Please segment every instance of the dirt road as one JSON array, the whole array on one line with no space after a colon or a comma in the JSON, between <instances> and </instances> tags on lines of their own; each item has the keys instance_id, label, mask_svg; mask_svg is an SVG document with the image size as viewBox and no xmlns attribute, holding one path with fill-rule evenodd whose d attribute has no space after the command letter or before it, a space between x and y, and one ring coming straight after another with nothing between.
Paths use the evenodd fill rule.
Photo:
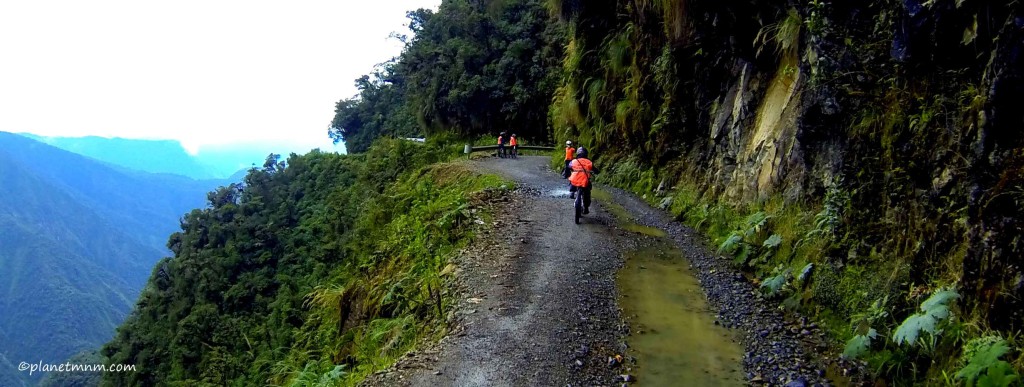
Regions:
<instances>
[{"instance_id":1,"label":"dirt road","mask_svg":"<svg viewBox=\"0 0 1024 387\"><path fill-rule=\"evenodd\" d=\"M626 343L630 330L619 308L615 274L623 265L623 253L654 244L654 237L621 229L621 213L613 215L611 207L664 234L669 242L679 245L700 272L696 273L717 314L715 323L736 328L746 347L743 359L733 359L738 373L742 363L747 379L774 385L827 385L817 368L808 365L798 334L792 334L780 315L753 298L753 287L707 251L706 247L686 229L631 195L610 188L606 203L597 199L580 225L573 224L571 205L565 181L549 170L547 157L521 157L515 160L491 159L469 162L482 172L501 175L518 183L520 188L496 208L496 219L455 262L460 268L458 274L464 288L457 308L458 326L438 344L403 358L395 367L370 377L365 385L465 386L518 385L617 385L631 378L630 350ZM625 364L609 365L609 357L624 354ZM768 332L756 329L767 321ZM773 347L762 348L762 341Z\"/></svg>"}]
</instances>

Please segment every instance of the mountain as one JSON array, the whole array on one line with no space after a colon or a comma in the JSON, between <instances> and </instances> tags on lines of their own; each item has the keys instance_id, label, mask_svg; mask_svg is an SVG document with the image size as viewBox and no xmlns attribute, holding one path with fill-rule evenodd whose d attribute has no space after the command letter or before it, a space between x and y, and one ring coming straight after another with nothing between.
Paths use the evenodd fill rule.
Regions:
<instances>
[{"instance_id":1,"label":"mountain","mask_svg":"<svg viewBox=\"0 0 1024 387\"><path fill-rule=\"evenodd\" d=\"M42 374L30 376L13 368L21 362L61 363L79 351L96 348L112 336L115 328L129 312L155 262L168 254L166 246L167 236L179 227L179 218L188 211L205 205L206 193L224 182L193 180L178 176L119 171L106 164L17 135L0 132L0 182L4 195L0 205L0 361L0 384L17 379L16 385L38 381Z\"/></svg>"},{"instance_id":2,"label":"mountain","mask_svg":"<svg viewBox=\"0 0 1024 387\"><path fill-rule=\"evenodd\" d=\"M194 154L189 153L178 140L151 140L101 137L97 136L73 137L54 137L23 133L21 135L58 148L92 158L123 169L159 174L174 174L196 179L224 179L234 175L244 176L245 172L253 166L262 166L269 154L306 153L310 148L298 144L266 143L239 143L201 146Z\"/></svg>"},{"instance_id":3,"label":"mountain","mask_svg":"<svg viewBox=\"0 0 1024 387\"><path fill-rule=\"evenodd\" d=\"M32 172L113 220L115 224L134 235L143 237L147 244L161 248L165 245L167 236L178 230L178 219L184 212L204 205L205 193L220 185L227 184L228 180L196 180L172 174L154 174L122 170L112 166L17 135L0 132L0 150Z\"/></svg>"},{"instance_id":4,"label":"mountain","mask_svg":"<svg viewBox=\"0 0 1024 387\"><path fill-rule=\"evenodd\" d=\"M223 178L237 169L224 174L218 172L217 168L203 163L188 153L177 140L143 140L92 136L80 137L48 137L25 134L23 135L58 148L116 165L153 173L178 174L197 179Z\"/></svg>"}]
</instances>

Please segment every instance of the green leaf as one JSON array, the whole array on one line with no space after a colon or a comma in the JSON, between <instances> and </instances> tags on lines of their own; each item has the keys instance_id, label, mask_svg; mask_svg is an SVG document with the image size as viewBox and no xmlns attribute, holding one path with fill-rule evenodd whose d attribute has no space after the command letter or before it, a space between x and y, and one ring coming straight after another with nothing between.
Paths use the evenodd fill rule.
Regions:
<instances>
[{"instance_id":1,"label":"green leaf","mask_svg":"<svg viewBox=\"0 0 1024 387\"><path fill-rule=\"evenodd\" d=\"M734 263L741 265L746 264L749 259L751 251L750 245L743 243L740 248L734 259Z\"/></svg>"},{"instance_id":2,"label":"green leaf","mask_svg":"<svg viewBox=\"0 0 1024 387\"><path fill-rule=\"evenodd\" d=\"M745 234L749 236L758 233L767 222L769 218L764 212L758 212L748 216L745 221L747 228Z\"/></svg>"},{"instance_id":3,"label":"green leaf","mask_svg":"<svg viewBox=\"0 0 1024 387\"><path fill-rule=\"evenodd\" d=\"M742 236L736 233L732 233L720 246L718 252L721 253L731 253L735 251L738 246L742 243Z\"/></svg>"},{"instance_id":4,"label":"green leaf","mask_svg":"<svg viewBox=\"0 0 1024 387\"><path fill-rule=\"evenodd\" d=\"M964 379L970 384L985 370L997 365L1000 361L999 358L1009 352L1009 348L1005 340L1001 339L995 342L978 349L971 358L967 365L956 374L957 378Z\"/></svg>"},{"instance_id":5,"label":"green leaf","mask_svg":"<svg viewBox=\"0 0 1024 387\"><path fill-rule=\"evenodd\" d=\"M782 240L781 236L777 234L773 234L763 242L762 246L768 248L775 248L779 246L781 244Z\"/></svg>"},{"instance_id":6,"label":"green leaf","mask_svg":"<svg viewBox=\"0 0 1024 387\"><path fill-rule=\"evenodd\" d=\"M921 331L936 335L941 333L941 330L937 328L939 323L950 316L948 305L951 301L960 297L955 289L951 288L937 291L920 306L922 313L914 314L909 317L898 327L893 336L893 341L900 345L904 344L915 345L919 336Z\"/></svg>"},{"instance_id":7,"label":"green leaf","mask_svg":"<svg viewBox=\"0 0 1024 387\"><path fill-rule=\"evenodd\" d=\"M774 276L765 278L761 285L761 289L767 294L771 296L778 294L782 287L785 285L788 272Z\"/></svg>"},{"instance_id":8,"label":"green leaf","mask_svg":"<svg viewBox=\"0 0 1024 387\"><path fill-rule=\"evenodd\" d=\"M864 335L856 335L848 341L843 353L843 357L850 359L854 359L858 358L868 351L869 348L873 339L877 337L877 331L872 328Z\"/></svg>"},{"instance_id":9,"label":"green leaf","mask_svg":"<svg viewBox=\"0 0 1024 387\"><path fill-rule=\"evenodd\" d=\"M982 387L1007 387L1012 385L1013 381L1017 379L1017 375L1010 364L1004 361L1001 361L988 368L986 375L981 377L978 381L977 386Z\"/></svg>"},{"instance_id":10,"label":"green leaf","mask_svg":"<svg viewBox=\"0 0 1024 387\"><path fill-rule=\"evenodd\" d=\"M947 289L935 292L934 294L921 304L920 309L927 314L934 315L945 313L948 315L948 309L947 305L953 300L958 299L960 296L958 292L954 289ZM945 318L945 314L943 316L938 318Z\"/></svg>"}]
</instances>

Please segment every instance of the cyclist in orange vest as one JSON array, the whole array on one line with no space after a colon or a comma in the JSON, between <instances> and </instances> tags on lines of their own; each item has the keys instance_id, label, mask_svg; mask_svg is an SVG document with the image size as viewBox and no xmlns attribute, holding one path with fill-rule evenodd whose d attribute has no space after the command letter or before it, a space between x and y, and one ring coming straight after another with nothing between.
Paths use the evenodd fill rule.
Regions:
<instances>
[{"instance_id":1,"label":"cyclist in orange vest","mask_svg":"<svg viewBox=\"0 0 1024 387\"><path fill-rule=\"evenodd\" d=\"M512 158L517 158L517 142L516 135L512 133L509 142L510 150L510 154Z\"/></svg>"},{"instance_id":2,"label":"cyclist in orange vest","mask_svg":"<svg viewBox=\"0 0 1024 387\"><path fill-rule=\"evenodd\" d=\"M501 132L498 137L497 144L498 147L497 154L498 157L503 158L505 157L505 149L504 145L505 143L505 132Z\"/></svg>"},{"instance_id":3,"label":"cyclist in orange vest","mask_svg":"<svg viewBox=\"0 0 1024 387\"><path fill-rule=\"evenodd\" d=\"M572 141L566 141L565 156L565 166L563 170L563 177L568 178L570 170L569 169L569 165L573 158L576 150L572 146Z\"/></svg>"},{"instance_id":4,"label":"cyclist in orange vest","mask_svg":"<svg viewBox=\"0 0 1024 387\"><path fill-rule=\"evenodd\" d=\"M570 198L574 198L577 191L582 195L584 209L583 213L588 215L591 202L592 180L592 175L597 172L591 160L587 159L587 151L583 147L579 147L576 152L576 159L571 161L569 165L571 172L569 177L570 187Z\"/></svg>"}]
</instances>

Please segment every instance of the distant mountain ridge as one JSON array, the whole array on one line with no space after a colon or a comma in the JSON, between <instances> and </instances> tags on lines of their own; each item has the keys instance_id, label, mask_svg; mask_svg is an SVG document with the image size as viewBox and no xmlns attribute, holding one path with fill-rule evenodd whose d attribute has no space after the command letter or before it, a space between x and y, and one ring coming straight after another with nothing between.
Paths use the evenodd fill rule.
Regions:
<instances>
[{"instance_id":1,"label":"distant mountain ridge","mask_svg":"<svg viewBox=\"0 0 1024 387\"><path fill-rule=\"evenodd\" d=\"M204 164L188 153L177 140L143 140L92 136L78 137L48 137L29 134L20 134L58 148L113 164L147 172L177 174L196 179L224 178L212 166Z\"/></svg>"},{"instance_id":2,"label":"distant mountain ridge","mask_svg":"<svg viewBox=\"0 0 1024 387\"><path fill-rule=\"evenodd\" d=\"M100 137L96 136L74 137L54 137L23 133L18 133L23 136L68 151L95 159L122 168L151 173L180 175L194 179L224 179L233 176L244 176L245 171L254 166L261 166L270 153L286 155L291 152L304 153L309 150L294 145L271 143L244 143L224 145L212 145L200 147L195 154L190 154L178 140L153 140Z\"/></svg>"},{"instance_id":3,"label":"distant mountain ridge","mask_svg":"<svg viewBox=\"0 0 1024 387\"><path fill-rule=\"evenodd\" d=\"M37 382L42 375L16 371L21 361L58 363L83 350L96 348L113 336L116 327L130 311L155 262L169 254L166 244L169 234L180 229L179 218L193 209L205 207L207 194L228 180L195 180L175 175L128 171L18 135L0 132L0 191L5 197L0 202L0 385L24 385Z\"/></svg>"}]
</instances>

